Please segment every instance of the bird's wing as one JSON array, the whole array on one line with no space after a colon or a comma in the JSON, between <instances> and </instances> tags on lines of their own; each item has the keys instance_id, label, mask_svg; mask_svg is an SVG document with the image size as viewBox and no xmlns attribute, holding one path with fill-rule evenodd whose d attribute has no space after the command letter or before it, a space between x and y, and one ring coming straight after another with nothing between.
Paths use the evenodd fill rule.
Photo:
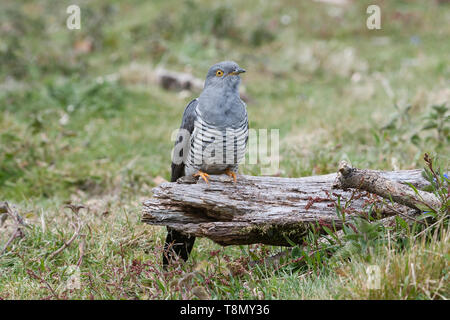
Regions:
<instances>
[{"instance_id":1,"label":"bird's wing","mask_svg":"<svg viewBox=\"0 0 450 320\"><path fill-rule=\"evenodd\" d=\"M180 130L183 129L192 134L194 127L194 123L196 118L196 114L195 109L198 104L198 99L194 99L187 105L184 111L181 125ZM185 175L185 165L184 161L179 164L174 163L172 159L171 182L175 182L179 178ZM181 149L180 154L183 158L188 155L182 154L183 150L187 150L190 145L189 139L183 139L180 135L181 131L176 138L175 145L176 147L180 143L184 144L178 148L174 150Z\"/></svg>"},{"instance_id":2,"label":"bird's wing","mask_svg":"<svg viewBox=\"0 0 450 320\"><path fill-rule=\"evenodd\" d=\"M248 143L249 133L249 129L248 116L247 107L246 103L242 100L241 100L245 108L246 127L246 132L245 145L246 147Z\"/></svg>"}]
</instances>

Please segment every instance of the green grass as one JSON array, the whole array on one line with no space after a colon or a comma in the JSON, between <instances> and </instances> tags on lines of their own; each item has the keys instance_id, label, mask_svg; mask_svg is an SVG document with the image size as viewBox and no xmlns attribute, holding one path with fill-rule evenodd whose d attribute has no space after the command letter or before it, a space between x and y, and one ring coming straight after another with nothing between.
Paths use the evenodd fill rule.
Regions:
<instances>
[{"instance_id":1,"label":"green grass","mask_svg":"<svg viewBox=\"0 0 450 320\"><path fill-rule=\"evenodd\" d=\"M422 242L396 253L385 244L373 259L382 271L382 291L365 290L367 262L355 257L339 266L312 273L249 264L249 259L259 259L285 249L257 245L222 248L206 239L198 239L190 263L163 273L159 260L166 229L140 224L140 202L151 196L151 189L162 178L169 179L172 131L178 128L185 105L199 93L182 94L167 91L144 81L146 67L162 66L204 77L209 66L224 59L233 59L248 71L242 78L248 101L249 120L252 128L275 128L280 130L280 176L292 177L335 172L341 159L349 159L354 166L387 170L424 167L422 159L425 152L439 156L447 169L450 150L448 109L441 116L433 106L450 104L448 53L450 49L450 6L433 1L353 1L350 5L339 7L311 1L265 1L230 2L188 1L182 4L174 1L75 1L82 9L82 30L70 31L65 27L66 7L74 1L5 1L0 15L0 200L11 202L30 225L24 238L16 239L0 259L0 299L50 298L87 299L158 299L195 298L192 288L202 287L212 299L259 299L425 299L448 298L448 233L430 242ZM382 11L382 30L370 31L365 26L366 6L378 2ZM77 263L81 256L81 290L66 290L67 268ZM78 217L85 224L79 237L56 257L48 258L75 232L72 223ZM0 233L0 250L13 231L12 221L7 220ZM241 173L260 175L259 165L243 165ZM84 204L78 216L63 206L68 203ZM132 63L142 66L140 75L131 67ZM411 282L411 268L415 268L415 282Z\"/></svg>"}]
</instances>

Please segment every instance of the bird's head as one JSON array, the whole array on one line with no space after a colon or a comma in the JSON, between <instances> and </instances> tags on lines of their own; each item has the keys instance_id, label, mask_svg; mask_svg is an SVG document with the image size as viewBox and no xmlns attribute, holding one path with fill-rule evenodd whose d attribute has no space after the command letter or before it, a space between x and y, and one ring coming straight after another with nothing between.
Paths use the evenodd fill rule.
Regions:
<instances>
[{"instance_id":1,"label":"bird's head","mask_svg":"<svg viewBox=\"0 0 450 320\"><path fill-rule=\"evenodd\" d=\"M211 87L220 88L220 87L233 89L237 89L240 83L240 74L245 72L245 69L240 68L238 64L232 61L224 61L216 64L211 67L208 72L206 78L205 84L205 88Z\"/></svg>"}]
</instances>

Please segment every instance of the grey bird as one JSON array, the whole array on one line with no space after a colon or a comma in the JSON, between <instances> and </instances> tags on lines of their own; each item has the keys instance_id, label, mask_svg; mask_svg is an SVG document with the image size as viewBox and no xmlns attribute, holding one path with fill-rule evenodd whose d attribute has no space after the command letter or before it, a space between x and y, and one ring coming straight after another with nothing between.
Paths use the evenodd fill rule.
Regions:
<instances>
[{"instance_id":1,"label":"grey bird","mask_svg":"<svg viewBox=\"0 0 450 320\"><path fill-rule=\"evenodd\" d=\"M248 137L248 119L246 105L240 98L239 92L240 76L245 70L241 68L234 61L224 61L214 65L208 70L203 90L199 97L191 101L185 108L180 129L175 144L172 160L171 182L175 182L181 177L200 177L208 184L209 174L227 174L236 182L238 165L245 155ZM168 233L165 242L163 258L164 268L177 256L181 257L186 262L195 242L195 237L183 234L167 226Z\"/></svg>"}]
</instances>

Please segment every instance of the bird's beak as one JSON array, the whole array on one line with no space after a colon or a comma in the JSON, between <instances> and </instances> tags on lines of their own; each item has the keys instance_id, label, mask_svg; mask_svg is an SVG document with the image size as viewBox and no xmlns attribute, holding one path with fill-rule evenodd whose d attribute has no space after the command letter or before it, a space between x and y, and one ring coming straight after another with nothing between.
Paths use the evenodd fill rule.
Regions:
<instances>
[{"instance_id":1,"label":"bird's beak","mask_svg":"<svg viewBox=\"0 0 450 320\"><path fill-rule=\"evenodd\" d=\"M229 73L228 75L238 75L242 73L245 73L246 71L245 69L239 68L235 70L234 71Z\"/></svg>"}]
</instances>

